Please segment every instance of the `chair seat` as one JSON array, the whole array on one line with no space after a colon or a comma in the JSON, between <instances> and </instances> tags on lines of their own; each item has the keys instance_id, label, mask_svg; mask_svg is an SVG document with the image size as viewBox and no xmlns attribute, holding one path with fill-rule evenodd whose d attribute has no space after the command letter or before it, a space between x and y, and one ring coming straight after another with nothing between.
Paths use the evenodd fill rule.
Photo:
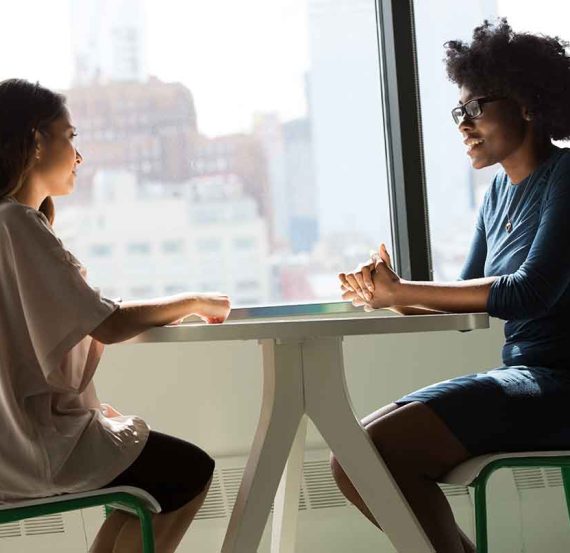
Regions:
<instances>
[{"instance_id":1,"label":"chair seat","mask_svg":"<svg viewBox=\"0 0 570 553\"><path fill-rule=\"evenodd\" d=\"M24 507L30 507L67 501L75 499L81 499L123 492L139 498L150 512L157 513L161 512L161 506L153 496L145 490L131 486L118 486L84 492L65 494L36 499L13 502L0 504L0 511Z\"/></svg>"},{"instance_id":2,"label":"chair seat","mask_svg":"<svg viewBox=\"0 0 570 553\"><path fill-rule=\"evenodd\" d=\"M532 451L528 452L500 453L483 455L472 458L459 465L439 479L440 483L468 486L476 479L484 468L493 461L526 457L570 457L570 451Z\"/></svg>"}]
</instances>

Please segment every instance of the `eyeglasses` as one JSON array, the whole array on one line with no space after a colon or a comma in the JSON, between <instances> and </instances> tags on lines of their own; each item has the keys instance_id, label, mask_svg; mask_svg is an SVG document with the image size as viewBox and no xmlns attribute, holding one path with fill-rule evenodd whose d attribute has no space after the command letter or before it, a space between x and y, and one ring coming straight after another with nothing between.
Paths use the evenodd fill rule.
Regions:
<instances>
[{"instance_id":1,"label":"eyeglasses","mask_svg":"<svg viewBox=\"0 0 570 553\"><path fill-rule=\"evenodd\" d=\"M459 124L464 117L471 119L481 116L483 112L482 106L483 104L506 98L503 96L489 96L474 99L469 101L462 105L454 107L451 111L452 116L455 123Z\"/></svg>"}]
</instances>

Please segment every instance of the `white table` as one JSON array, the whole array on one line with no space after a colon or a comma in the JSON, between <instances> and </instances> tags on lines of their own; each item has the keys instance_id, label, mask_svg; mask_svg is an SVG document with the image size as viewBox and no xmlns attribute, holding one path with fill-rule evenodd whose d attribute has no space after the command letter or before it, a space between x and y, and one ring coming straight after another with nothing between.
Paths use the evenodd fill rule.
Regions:
<instances>
[{"instance_id":1,"label":"white table","mask_svg":"<svg viewBox=\"0 0 570 553\"><path fill-rule=\"evenodd\" d=\"M391 316L381 311L357 317L324 317L300 319L226 321L223 325L187 324L154 328L132 339L130 343L181 342L239 340L257 340L262 347L264 376L262 406L258 425L223 545L221 553L255 553L274 501L271 553L294 553L298 501L303 458L307 416L311 419L341 464L373 515L378 520L398 552L431 553L435 551L374 446L354 414L346 388L343 361L342 336L483 329L489 326L488 315L483 313L451 314L412 316Z\"/></svg>"}]
</instances>

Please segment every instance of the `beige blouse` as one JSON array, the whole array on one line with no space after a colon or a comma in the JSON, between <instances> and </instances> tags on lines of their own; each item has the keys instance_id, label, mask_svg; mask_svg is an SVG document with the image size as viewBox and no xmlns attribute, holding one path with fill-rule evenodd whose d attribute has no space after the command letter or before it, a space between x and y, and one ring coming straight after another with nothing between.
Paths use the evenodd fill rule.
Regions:
<instances>
[{"instance_id":1,"label":"beige blouse","mask_svg":"<svg viewBox=\"0 0 570 553\"><path fill-rule=\"evenodd\" d=\"M117 303L105 298L87 283L85 269L65 248L42 213L11 198L1 198L0 206L0 502L95 489L108 483L135 460L147 440L149 429L145 422L134 416L106 417L96 394L92 379L105 346L88 335L118 307Z\"/></svg>"}]
</instances>

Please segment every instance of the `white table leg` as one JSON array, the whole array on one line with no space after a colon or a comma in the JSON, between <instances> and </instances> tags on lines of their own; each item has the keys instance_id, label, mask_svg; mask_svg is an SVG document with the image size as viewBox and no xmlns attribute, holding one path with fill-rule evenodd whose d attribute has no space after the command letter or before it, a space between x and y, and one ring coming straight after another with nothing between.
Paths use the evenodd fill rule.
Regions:
<instances>
[{"instance_id":1,"label":"white table leg","mask_svg":"<svg viewBox=\"0 0 570 553\"><path fill-rule=\"evenodd\" d=\"M260 418L235 504L232 513L222 549L222 553L256 553L288 455L297 432L301 418L304 412L301 343L279 343L273 340L262 340L263 358L263 394Z\"/></svg>"},{"instance_id":2,"label":"white table leg","mask_svg":"<svg viewBox=\"0 0 570 553\"><path fill-rule=\"evenodd\" d=\"M368 435L355 417L346 388L341 337L307 339L303 346L303 355L305 394L305 406L308 416L312 419L373 515L378 521L398 552L405 553L435 553L434 549L410 507L392 477Z\"/></svg>"},{"instance_id":3,"label":"white table leg","mask_svg":"<svg viewBox=\"0 0 570 553\"><path fill-rule=\"evenodd\" d=\"M299 498L304 458L307 423L307 417L303 416L300 423L274 502L272 530L271 553L294 553L297 528Z\"/></svg>"}]
</instances>

